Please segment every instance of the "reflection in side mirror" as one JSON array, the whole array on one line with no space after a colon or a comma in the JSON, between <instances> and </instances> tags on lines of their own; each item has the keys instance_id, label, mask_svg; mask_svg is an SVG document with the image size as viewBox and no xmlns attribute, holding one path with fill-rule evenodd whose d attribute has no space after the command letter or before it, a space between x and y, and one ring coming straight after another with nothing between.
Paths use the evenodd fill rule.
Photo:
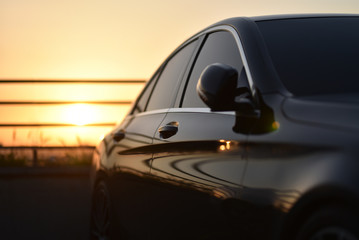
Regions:
<instances>
[{"instance_id":1,"label":"reflection in side mirror","mask_svg":"<svg viewBox=\"0 0 359 240\"><path fill-rule=\"evenodd\" d=\"M199 79L197 86L197 92L206 105L210 107L212 111L226 111L235 109L235 98L237 85L238 73L236 69L228 65L223 64L219 63L215 63L206 67L203 71Z\"/></svg>"}]
</instances>

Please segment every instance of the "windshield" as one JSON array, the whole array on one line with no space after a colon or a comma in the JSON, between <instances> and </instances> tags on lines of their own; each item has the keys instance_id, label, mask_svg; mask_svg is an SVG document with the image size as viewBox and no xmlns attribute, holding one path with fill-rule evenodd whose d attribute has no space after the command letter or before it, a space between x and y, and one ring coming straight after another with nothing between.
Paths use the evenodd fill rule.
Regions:
<instances>
[{"instance_id":1,"label":"windshield","mask_svg":"<svg viewBox=\"0 0 359 240\"><path fill-rule=\"evenodd\" d=\"M321 18L307 18L260 21L257 24L263 36L277 72L280 78L289 91L296 95L332 94L336 93L359 92L359 17L323 17Z\"/></svg>"}]
</instances>

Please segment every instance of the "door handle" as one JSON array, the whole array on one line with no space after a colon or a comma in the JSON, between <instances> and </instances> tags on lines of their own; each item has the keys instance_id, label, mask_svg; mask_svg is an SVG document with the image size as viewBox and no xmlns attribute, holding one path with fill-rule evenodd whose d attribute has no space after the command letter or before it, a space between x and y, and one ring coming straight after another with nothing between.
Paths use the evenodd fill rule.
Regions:
<instances>
[{"instance_id":1,"label":"door handle","mask_svg":"<svg viewBox=\"0 0 359 240\"><path fill-rule=\"evenodd\" d=\"M163 126L162 126L158 129L160 137L160 138L165 139L169 138L176 134L178 131L178 122L171 122Z\"/></svg>"},{"instance_id":2,"label":"door handle","mask_svg":"<svg viewBox=\"0 0 359 240\"><path fill-rule=\"evenodd\" d=\"M117 142L121 141L124 137L125 139L125 131L122 129L112 134L112 138Z\"/></svg>"}]
</instances>

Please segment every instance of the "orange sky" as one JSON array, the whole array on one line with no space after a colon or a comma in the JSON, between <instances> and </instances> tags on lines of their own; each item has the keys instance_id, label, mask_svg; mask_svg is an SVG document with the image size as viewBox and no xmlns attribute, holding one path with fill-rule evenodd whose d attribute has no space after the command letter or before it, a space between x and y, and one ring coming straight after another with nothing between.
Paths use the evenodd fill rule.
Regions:
<instances>
[{"instance_id":1,"label":"orange sky","mask_svg":"<svg viewBox=\"0 0 359 240\"><path fill-rule=\"evenodd\" d=\"M0 79L148 79L165 58L181 43L189 37L205 27L222 19L237 16L248 16L289 13L359 13L359 0L222 0L195 0L170 1L160 0L125 1L119 0L0 0ZM0 101L97 101L124 101L133 100L143 85L107 86L93 86L75 85L67 86L39 84L6 85L2 84L0 88ZM80 124L98 122L119 122L129 109L129 105L115 106L89 107L85 105L45 106L27 106L1 105L0 110L0 123L29 123L62 122ZM95 144L102 135L112 127L98 128L75 127L71 128L0 128L0 144L7 145L76 145L80 136L82 144Z\"/></svg>"},{"instance_id":2,"label":"orange sky","mask_svg":"<svg viewBox=\"0 0 359 240\"><path fill-rule=\"evenodd\" d=\"M207 0L187 0L177 1L159 0L143 1L102 0L0 0L0 79L32 79L67 78L124 79L133 78L137 79L148 78L169 53L183 41L199 30L221 19L236 16L248 16L268 14L287 13L332 12L359 13L359 0L225 0L221 1Z\"/></svg>"}]
</instances>

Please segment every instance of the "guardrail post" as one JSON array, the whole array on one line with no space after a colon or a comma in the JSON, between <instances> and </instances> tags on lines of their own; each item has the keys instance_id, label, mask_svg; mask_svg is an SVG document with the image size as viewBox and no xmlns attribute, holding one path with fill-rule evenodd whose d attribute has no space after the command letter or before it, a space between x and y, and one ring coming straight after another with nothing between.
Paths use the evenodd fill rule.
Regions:
<instances>
[{"instance_id":1,"label":"guardrail post","mask_svg":"<svg viewBox=\"0 0 359 240\"><path fill-rule=\"evenodd\" d=\"M37 152L37 148L33 148L33 164L31 165L36 166L38 165Z\"/></svg>"}]
</instances>

